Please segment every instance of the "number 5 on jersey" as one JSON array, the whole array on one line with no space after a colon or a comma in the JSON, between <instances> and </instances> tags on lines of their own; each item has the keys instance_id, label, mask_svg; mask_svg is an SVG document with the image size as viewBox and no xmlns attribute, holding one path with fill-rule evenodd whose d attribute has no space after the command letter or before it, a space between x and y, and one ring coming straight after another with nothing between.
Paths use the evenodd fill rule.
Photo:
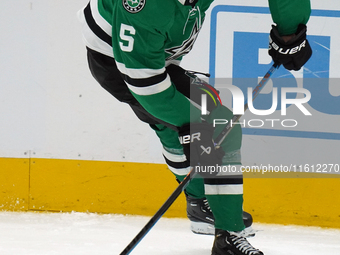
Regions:
<instances>
[{"instance_id":1,"label":"number 5 on jersey","mask_svg":"<svg viewBox=\"0 0 340 255\"><path fill-rule=\"evenodd\" d=\"M134 43L134 39L131 35L135 35L136 31L133 27L122 23L120 29L120 37L123 42L119 42L120 47L122 51L129 52L131 52L133 49Z\"/></svg>"}]
</instances>

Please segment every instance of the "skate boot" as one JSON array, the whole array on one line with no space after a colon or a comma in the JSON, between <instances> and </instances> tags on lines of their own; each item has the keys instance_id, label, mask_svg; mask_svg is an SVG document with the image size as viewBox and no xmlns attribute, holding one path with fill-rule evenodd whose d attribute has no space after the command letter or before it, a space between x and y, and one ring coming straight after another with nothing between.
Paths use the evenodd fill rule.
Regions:
<instances>
[{"instance_id":1,"label":"skate boot","mask_svg":"<svg viewBox=\"0 0 340 255\"><path fill-rule=\"evenodd\" d=\"M213 235L215 234L214 221L214 217L208 202L206 198L197 199L190 196L186 194L187 206L187 215L191 223L191 229L193 233L200 234L204 234ZM241 233L246 237L250 237L255 236L255 232L251 226L253 221L251 216L248 212L243 212L243 220L246 228Z\"/></svg>"},{"instance_id":2,"label":"skate boot","mask_svg":"<svg viewBox=\"0 0 340 255\"><path fill-rule=\"evenodd\" d=\"M249 243L245 237L240 234L240 232L231 232L223 230L217 229L216 229L214 242L211 255L265 255L261 251L255 248Z\"/></svg>"}]
</instances>

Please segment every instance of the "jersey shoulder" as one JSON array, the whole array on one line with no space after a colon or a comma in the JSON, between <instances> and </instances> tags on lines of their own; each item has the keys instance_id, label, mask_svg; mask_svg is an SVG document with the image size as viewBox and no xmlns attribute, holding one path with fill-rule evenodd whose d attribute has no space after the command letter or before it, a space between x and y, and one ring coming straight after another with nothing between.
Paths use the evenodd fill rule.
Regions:
<instances>
[{"instance_id":1,"label":"jersey shoulder","mask_svg":"<svg viewBox=\"0 0 340 255\"><path fill-rule=\"evenodd\" d=\"M127 18L139 23L144 26L151 27L159 28L168 26L169 24L173 22L175 15L174 16L177 6L175 0L122 0L122 4L121 6L122 12Z\"/></svg>"}]
</instances>

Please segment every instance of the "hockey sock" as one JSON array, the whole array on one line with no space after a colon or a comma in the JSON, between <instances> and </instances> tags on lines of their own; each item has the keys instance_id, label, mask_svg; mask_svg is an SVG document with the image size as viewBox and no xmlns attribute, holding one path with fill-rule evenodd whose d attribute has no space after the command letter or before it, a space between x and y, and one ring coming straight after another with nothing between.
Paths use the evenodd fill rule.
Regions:
<instances>
[{"instance_id":1,"label":"hockey sock","mask_svg":"<svg viewBox=\"0 0 340 255\"><path fill-rule=\"evenodd\" d=\"M215 218L215 229L221 229L231 231L241 231L245 228L242 216L243 211L242 209L243 199L243 195L206 195L207 198L212 211Z\"/></svg>"}]
</instances>

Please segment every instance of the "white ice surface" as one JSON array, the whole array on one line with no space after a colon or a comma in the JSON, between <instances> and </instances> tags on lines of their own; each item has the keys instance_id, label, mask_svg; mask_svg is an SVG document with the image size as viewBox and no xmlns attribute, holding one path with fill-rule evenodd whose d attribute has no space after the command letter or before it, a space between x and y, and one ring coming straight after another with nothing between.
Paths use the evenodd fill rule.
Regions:
<instances>
[{"instance_id":1,"label":"white ice surface","mask_svg":"<svg viewBox=\"0 0 340 255\"><path fill-rule=\"evenodd\" d=\"M99 255L119 254L147 222L150 217L140 217L117 215L103 215L80 213L32 213L0 212L0 255L7 255L88 255L101 254ZM254 224L254 229L258 230L256 237L248 239L254 246L261 249L267 255L340 255L340 230L318 228L314 227L287 226L260 224ZM189 229L189 221L185 219L174 219L162 218L130 254L151 255L161 254L172 255L209 255L213 240L213 236L195 235Z\"/></svg>"}]
</instances>

